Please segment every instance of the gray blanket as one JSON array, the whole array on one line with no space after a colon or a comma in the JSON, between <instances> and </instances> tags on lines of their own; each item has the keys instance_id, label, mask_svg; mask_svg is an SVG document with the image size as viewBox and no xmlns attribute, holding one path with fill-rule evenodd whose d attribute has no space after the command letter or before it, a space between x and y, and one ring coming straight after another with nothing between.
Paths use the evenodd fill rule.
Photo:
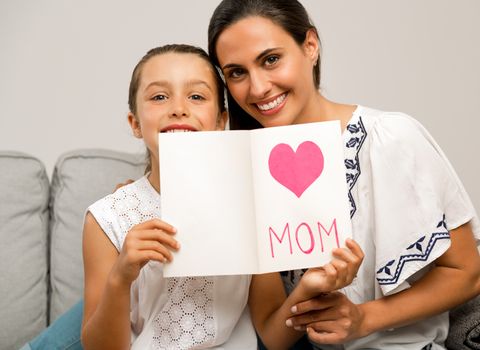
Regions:
<instances>
[{"instance_id":1,"label":"gray blanket","mask_svg":"<svg viewBox=\"0 0 480 350\"><path fill-rule=\"evenodd\" d=\"M480 350L480 296L477 297L466 303L454 309L450 313L450 325L449 334L446 341L446 347L450 350Z\"/></svg>"}]
</instances>

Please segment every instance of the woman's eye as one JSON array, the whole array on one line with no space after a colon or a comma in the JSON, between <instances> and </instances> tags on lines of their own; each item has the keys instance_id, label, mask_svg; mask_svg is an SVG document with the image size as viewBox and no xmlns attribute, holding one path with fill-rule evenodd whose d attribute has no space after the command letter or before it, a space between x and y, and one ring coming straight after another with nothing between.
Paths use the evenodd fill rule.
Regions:
<instances>
[{"instance_id":1,"label":"woman's eye","mask_svg":"<svg viewBox=\"0 0 480 350\"><path fill-rule=\"evenodd\" d=\"M275 55L271 55L273 56L268 56L265 60L265 64L268 66L275 64L279 59L279 57Z\"/></svg>"},{"instance_id":2,"label":"woman's eye","mask_svg":"<svg viewBox=\"0 0 480 350\"><path fill-rule=\"evenodd\" d=\"M233 69L228 72L228 77L233 78L238 78L242 76L245 73L243 69L239 68L235 69Z\"/></svg>"}]
</instances>

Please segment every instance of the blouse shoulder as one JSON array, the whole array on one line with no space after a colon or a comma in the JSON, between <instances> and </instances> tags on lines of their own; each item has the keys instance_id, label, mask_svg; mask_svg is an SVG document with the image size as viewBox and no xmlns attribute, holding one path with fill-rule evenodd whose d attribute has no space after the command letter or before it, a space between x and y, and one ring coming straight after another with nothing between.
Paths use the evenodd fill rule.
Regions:
<instances>
[{"instance_id":1,"label":"blouse shoulder","mask_svg":"<svg viewBox=\"0 0 480 350\"><path fill-rule=\"evenodd\" d=\"M408 146L410 141L417 139L425 141L433 140L430 135L420 122L409 115L401 112L394 112L382 111L364 107L359 110L359 117L365 124L373 141L382 142L384 146L389 146L391 142L395 146Z\"/></svg>"},{"instance_id":2,"label":"blouse shoulder","mask_svg":"<svg viewBox=\"0 0 480 350\"><path fill-rule=\"evenodd\" d=\"M157 199L153 189L145 176L136 181L122 187L100 199L91 205L87 209L94 217L97 222L119 252L120 251L127 232L135 225L152 218L159 216L160 205L159 194Z\"/></svg>"},{"instance_id":3,"label":"blouse shoulder","mask_svg":"<svg viewBox=\"0 0 480 350\"><path fill-rule=\"evenodd\" d=\"M361 123L367 136L360 157L360 165L372 184L372 204L375 220L375 243L378 249L376 257L377 279L385 294L392 292L402 285L409 277L431 263L450 246L449 231L471 220L474 235L479 238L477 217L468 195L450 163L439 146L427 130L416 120L407 114L398 112L385 112L363 107L356 111L356 123Z\"/></svg>"}]
</instances>

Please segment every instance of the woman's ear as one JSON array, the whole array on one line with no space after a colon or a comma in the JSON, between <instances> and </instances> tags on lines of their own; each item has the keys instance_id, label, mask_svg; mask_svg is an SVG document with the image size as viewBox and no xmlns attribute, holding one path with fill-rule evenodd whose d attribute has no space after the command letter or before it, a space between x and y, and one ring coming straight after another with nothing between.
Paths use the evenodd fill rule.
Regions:
<instances>
[{"instance_id":1,"label":"woman's ear","mask_svg":"<svg viewBox=\"0 0 480 350\"><path fill-rule=\"evenodd\" d=\"M140 124L138 120L134 115L133 113L129 112L128 115L128 121L132 130L133 134L136 138L142 138L143 136L141 131Z\"/></svg>"},{"instance_id":2,"label":"woman's ear","mask_svg":"<svg viewBox=\"0 0 480 350\"><path fill-rule=\"evenodd\" d=\"M317 32L314 28L312 28L307 31L303 45L304 50L306 55L312 60L314 66L315 64L316 66L319 55L319 41L318 37Z\"/></svg>"},{"instance_id":3,"label":"woman's ear","mask_svg":"<svg viewBox=\"0 0 480 350\"><path fill-rule=\"evenodd\" d=\"M217 121L216 129L217 131L221 131L225 130L226 122L227 124L228 115L227 111L224 111L218 116Z\"/></svg>"}]
</instances>

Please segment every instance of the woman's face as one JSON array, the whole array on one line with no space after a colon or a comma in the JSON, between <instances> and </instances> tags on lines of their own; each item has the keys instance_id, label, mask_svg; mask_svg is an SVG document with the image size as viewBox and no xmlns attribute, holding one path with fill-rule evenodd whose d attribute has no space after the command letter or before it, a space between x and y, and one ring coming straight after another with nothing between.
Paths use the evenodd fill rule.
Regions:
<instances>
[{"instance_id":1,"label":"woman's face","mask_svg":"<svg viewBox=\"0 0 480 350\"><path fill-rule=\"evenodd\" d=\"M317 93L313 80L313 68L317 60L319 47L317 36L313 31L309 31L303 44L299 45L295 42L291 35L280 26L268 19L256 16L242 19L221 32L216 45L216 50L220 66L224 74L229 91L238 104L265 127L295 124L311 116L314 112L317 101L315 97Z\"/></svg>"}]
</instances>

